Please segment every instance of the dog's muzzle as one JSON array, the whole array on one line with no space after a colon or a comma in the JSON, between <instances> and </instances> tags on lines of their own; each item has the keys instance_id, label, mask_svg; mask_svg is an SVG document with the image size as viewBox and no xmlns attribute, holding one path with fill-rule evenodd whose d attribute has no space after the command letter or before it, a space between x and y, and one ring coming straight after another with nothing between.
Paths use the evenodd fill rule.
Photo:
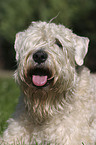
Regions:
<instances>
[{"instance_id":1,"label":"dog's muzzle","mask_svg":"<svg viewBox=\"0 0 96 145\"><path fill-rule=\"evenodd\" d=\"M45 51L41 50L39 50L33 54L33 59L36 64L36 65L33 69L33 67L28 69L27 72L27 78L28 76L31 80L31 82L33 86L41 88L41 87L45 87L51 83L54 79L54 76L50 68L44 66L44 64L48 57L48 55Z\"/></svg>"}]
</instances>

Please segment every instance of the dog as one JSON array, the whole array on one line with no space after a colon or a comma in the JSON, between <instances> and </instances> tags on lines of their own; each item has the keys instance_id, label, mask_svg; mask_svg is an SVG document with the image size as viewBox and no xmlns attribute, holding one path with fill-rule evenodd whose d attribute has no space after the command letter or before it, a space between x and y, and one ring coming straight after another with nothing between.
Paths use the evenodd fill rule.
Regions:
<instances>
[{"instance_id":1,"label":"dog","mask_svg":"<svg viewBox=\"0 0 96 145\"><path fill-rule=\"evenodd\" d=\"M55 145L95 145L96 139L96 75L90 73L89 69L83 66L84 60L88 50L89 39L86 37L80 37L75 34L69 29L62 25L58 25L51 23L44 22L38 21L40 22L33 22L24 32L20 32L16 34L15 46L16 54L16 59L18 63L18 67L14 75L15 79L18 84L20 88L21 92L19 103L16 108L14 115L8 121L8 128L4 132L1 140L1 144L10 145L24 144L28 145L39 144L48 145L46 144Z\"/></svg>"}]
</instances>

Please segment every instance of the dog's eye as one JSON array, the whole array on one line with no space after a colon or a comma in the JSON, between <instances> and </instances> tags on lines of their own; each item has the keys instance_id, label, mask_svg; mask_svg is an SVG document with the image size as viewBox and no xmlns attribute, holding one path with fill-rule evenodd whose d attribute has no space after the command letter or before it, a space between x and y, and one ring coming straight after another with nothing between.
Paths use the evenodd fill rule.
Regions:
<instances>
[{"instance_id":1,"label":"dog's eye","mask_svg":"<svg viewBox=\"0 0 96 145\"><path fill-rule=\"evenodd\" d=\"M63 47L61 43L58 39L55 39L55 44L59 46L61 49Z\"/></svg>"}]
</instances>

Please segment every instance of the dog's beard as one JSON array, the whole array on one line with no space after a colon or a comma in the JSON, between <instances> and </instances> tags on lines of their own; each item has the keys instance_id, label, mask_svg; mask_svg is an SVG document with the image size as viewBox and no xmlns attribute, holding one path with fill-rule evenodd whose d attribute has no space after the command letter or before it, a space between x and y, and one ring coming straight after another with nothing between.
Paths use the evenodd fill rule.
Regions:
<instances>
[{"instance_id":1,"label":"dog's beard","mask_svg":"<svg viewBox=\"0 0 96 145\"><path fill-rule=\"evenodd\" d=\"M34 91L30 89L27 89L26 92L27 95L25 95L25 99L24 99L26 110L27 108L28 115L30 115L30 117L34 122L35 123L41 123L43 122L50 117L54 115L52 114L57 111L55 110L60 110L60 109L62 105L60 107L61 101L62 103L62 98L64 94L65 93L52 93L55 91L50 90L47 92L46 90L42 89L34 89Z\"/></svg>"}]
</instances>

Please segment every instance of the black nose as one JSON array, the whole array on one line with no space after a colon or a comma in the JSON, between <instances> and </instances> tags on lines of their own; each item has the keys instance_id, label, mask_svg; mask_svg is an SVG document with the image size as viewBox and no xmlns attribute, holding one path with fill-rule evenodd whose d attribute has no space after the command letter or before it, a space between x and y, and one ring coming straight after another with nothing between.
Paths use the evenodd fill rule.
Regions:
<instances>
[{"instance_id":1,"label":"black nose","mask_svg":"<svg viewBox=\"0 0 96 145\"><path fill-rule=\"evenodd\" d=\"M33 54L33 60L39 64L45 62L47 60L48 56L48 55L45 51L41 50L37 51L37 52Z\"/></svg>"}]
</instances>

